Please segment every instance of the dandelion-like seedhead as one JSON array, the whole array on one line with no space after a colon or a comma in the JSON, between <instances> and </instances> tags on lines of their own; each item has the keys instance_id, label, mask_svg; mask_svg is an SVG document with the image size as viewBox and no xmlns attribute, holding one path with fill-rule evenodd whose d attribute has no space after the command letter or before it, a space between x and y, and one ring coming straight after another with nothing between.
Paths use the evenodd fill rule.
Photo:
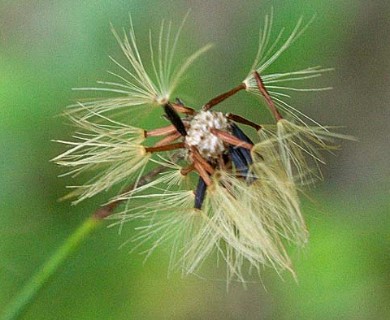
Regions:
<instances>
[{"instance_id":1,"label":"dandelion-like seedhead","mask_svg":"<svg viewBox=\"0 0 390 320\"><path fill-rule=\"evenodd\" d=\"M283 29L271 42L272 14L265 18L264 27L260 35L258 52L248 76L236 87L212 99L198 108L191 108L178 98L173 99L172 95L182 77L197 58L211 47L207 45L176 65L175 54L183 24L174 35L171 23L161 25L157 43L149 32L149 64L145 62L139 51L132 22L130 32L122 35L113 32L127 60L126 66L113 59L122 74L112 73L118 82L100 82L101 87L86 89L111 92L117 96L78 104L68 108L68 116L78 129L73 141L58 141L69 146L68 150L54 159L56 163L71 168L66 174L77 175L85 171L95 171L94 177L82 186L72 186L75 203L122 183L123 191L112 199L113 203L123 203L122 210L109 216L122 226L127 221L140 220L142 224L130 241L134 249L147 245L147 256L157 247L167 242L172 245L171 262L173 268L180 268L184 274L195 273L209 255L215 252L226 262L228 281L235 279L245 281L245 270L259 272L264 265L269 265L279 272L287 269L293 273L291 262L286 250L286 244L305 245L308 236L301 210L298 194L302 186L320 175L319 164L323 162L319 149L333 149L333 139L346 137L331 132L287 103L288 92L324 90L298 87L289 84L319 76L330 69L314 67L288 72L265 74L266 69L295 42L307 27L301 18L287 37ZM214 106L240 91L245 91L259 95L274 117L274 124L259 124L259 119L248 119L236 114L215 111ZM149 110L165 116L168 125L147 130L113 118L115 114L127 112L136 120ZM256 139L251 139L242 131L242 126L247 126L256 133ZM130 188L125 184L132 183Z\"/></svg>"}]
</instances>

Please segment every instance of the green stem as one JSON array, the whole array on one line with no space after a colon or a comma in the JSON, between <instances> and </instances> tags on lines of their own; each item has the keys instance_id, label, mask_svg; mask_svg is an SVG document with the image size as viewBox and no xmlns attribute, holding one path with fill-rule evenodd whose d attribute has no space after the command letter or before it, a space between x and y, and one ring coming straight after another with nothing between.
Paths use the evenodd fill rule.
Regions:
<instances>
[{"instance_id":1,"label":"green stem","mask_svg":"<svg viewBox=\"0 0 390 320\"><path fill-rule=\"evenodd\" d=\"M74 252L87 237L92 232L102 224L103 220L93 216L89 218L67 238L63 244L29 280L9 305L4 314L2 315L1 320L10 320L17 319L25 310L32 301L42 287L47 283L49 279L58 269L66 259L68 257Z\"/></svg>"},{"instance_id":2,"label":"green stem","mask_svg":"<svg viewBox=\"0 0 390 320\"><path fill-rule=\"evenodd\" d=\"M104 219L112 214L117 207L119 206L123 199L117 199L97 209L90 218L84 221L84 223L69 236L63 244L30 279L10 304L1 318L1 320L15 320L22 314L33 300L43 286L47 283L50 278L58 269L61 265L81 244L87 237L92 232L98 227L103 224ZM136 187L140 187L149 183L159 174L167 170L169 168L165 166L160 166L155 168L138 179L138 181L127 188L123 190L123 195Z\"/></svg>"}]
</instances>

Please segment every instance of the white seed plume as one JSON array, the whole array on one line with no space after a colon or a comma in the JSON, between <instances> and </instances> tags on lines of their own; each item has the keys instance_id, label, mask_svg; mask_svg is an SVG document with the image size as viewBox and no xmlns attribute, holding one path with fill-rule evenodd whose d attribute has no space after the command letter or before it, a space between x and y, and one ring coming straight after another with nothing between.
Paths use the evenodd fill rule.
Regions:
<instances>
[{"instance_id":1,"label":"white seed plume","mask_svg":"<svg viewBox=\"0 0 390 320\"><path fill-rule=\"evenodd\" d=\"M297 120L302 122L301 117L311 120L315 124L317 123L284 101L290 97L289 92L295 91L308 92L314 92L328 90L332 87L313 88L299 87L288 85L288 83L301 81L319 77L325 72L333 71L333 68L322 68L318 66L287 72L282 72L271 74L265 74L264 71L274 63L305 31L311 23L313 19L303 26L303 18L300 18L289 36L281 43L285 33L284 27L278 34L274 42L270 43L272 31L273 17L272 11L271 14L266 16L263 29L259 36L259 47L253 64L248 75L243 82L245 83L247 91L259 96L262 96L258 89L256 80L253 76L254 71L259 73L264 84L277 107L289 114Z\"/></svg>"},{"instance_id":2,"label":"white seed plume","mask_svg":"<svg viewBox=\"0 0 390 320\"><path fill-rule=\"evenodd\" d=\"M104 81L98 82L102 87L80 88L76 90L104 91L118 95L110 98L94 100L89 102L84 102L84 105L93 109L95 114L100 114L125 108L146 107L159 106L164 104L168 101L182 79L184 74L197 58L211 48L211 45L207 45L201 48L186 58L179 65L174 62L176 51L180 36L186 17L185 17L176 34L172 35L172 23L168 23L167 27L162 21L157 43L154 43L151 32L149 34L149 51L150 59L147 64L144 62L137 45L136 37L132 21L130 20L131 27L127 34L124 30L121 37L112 26L112 31L121 49L127 60L128 64L123 64L113 58L110 59L119 67L120 73L111 72L109 73L118 80L110 82ZM74 113L86 111L77 105L73 105L69 112ZM86 114L85 118L93 114Z\"/></svg>"},{"instance_id":3,"label":"white seed plume","mask_svg":"<svg viewBox=\"0 0 390 320\"><path fill-rule=\"evenodd\" d=\"M120 181L131 178L135 174L140 173L148 161L150 157L141 144L144 140L144 130L127 125L110 119L100 115L99 118L102 123L92 122L85 118L81 118L70 117L73 123L81 130L74 135L74 141L68 141L58 140L56 141L72 147L52 160L60 165L70 168L70 171L65 174L75 176L84 171L97 171L98 173L88 182L81 186L70 186L76 189L70 196L79 196L75 203L91 197L102 191L107 190Z\"/></svg>"},{"instance_id":4,"label":"white seed plume","mask_svg":"<svg viewBox=\"0 0 390 320\"><path fill-rule=\"evenodd\" d=\"M328 128L321 126L314 126L300 125L284 119L277 122L276 134L279 147L279 151L281 160L287 173L290 178L295 177L301 184L309 184L313 182L312 178L322 178L320 167L324 162L320 151L332 151L339 148L334 144L334 139L344 139L353 140L353 137L332 132Z\"/></svg>"}]
</instances>

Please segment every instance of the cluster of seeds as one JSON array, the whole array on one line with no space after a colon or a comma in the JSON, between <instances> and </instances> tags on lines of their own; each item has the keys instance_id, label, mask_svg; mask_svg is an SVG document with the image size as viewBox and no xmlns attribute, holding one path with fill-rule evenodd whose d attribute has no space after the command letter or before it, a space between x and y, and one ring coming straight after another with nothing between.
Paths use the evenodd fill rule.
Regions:
<instances>
[{"instance_id":1,"label":"cluster of seeds","mask_svg":"<svg viewBox=\"0 0 390 320\"><path fill-rule=\"evenodd\" d=\"M131 243L138 243L135 248L146 243L152 243L149 253L168 239L172 239L173 247L172 253L173 267L179 264L185 274L196 272L206 258L214 251L225 260L228 280L234 278L244 281L243 266L259 271L265 263L279 270L286 269L293 272L285 247L286 242L302 246L307 241L307 232L301 212L298 194L301 182L308 184L317 173L308 164L322 162L318 149L330 149L332 138L344 138L313 121L310 126L301 119L310 119L284 101L290 91L315 91L311 88L293 87L291 83L319 76L330 69L315 67L266 75L265 71L305 30L301 18L282 44L283 29L271 43L272 15L266 17L257 55L248 75L234 88L213 98L196 110L187 106L180 100L172 101L171 97L182 76L196 59L210 48L209 44L194 53L177 66L173 66L174 53L182 26L176 36L171 36L171 24L166 29L162 23L158 44L150 47L152 75L147 72L137 47L134 29L122 37L114 33L129 63L127 67L114 60L125 75L112 73L119 82L101 82L108 87L90 89L104 90L120 95L72 106L68 114L70 118L79 129L74 141L59 141L71 147L53 160L70 169L69 173L76 176L85 171L97 172L85 185L75 186L71 196L77 197L77 202L109 189L118 183L132 181L131 186L123 185L123 191L112 199L104 215L114 219L121 225L128 220L140 220L144 223ZM275 123L264 125L236 114L225 114L211 109L238 92L248 92L260 97L273 116ZM117 120L113 115L119 111L133 111L142 109L164 115L170 122L169 126L147 130ZM241 129L242 124L255 130L256 140L252 141ZM120 203L124 203L123 210L115 214L111 211ZM157 138L157 142L151 145L149 137ZM158 166L147 171L153 163ZM141 205L134 200L143 200Z\"/></svg>"}]
</instances>

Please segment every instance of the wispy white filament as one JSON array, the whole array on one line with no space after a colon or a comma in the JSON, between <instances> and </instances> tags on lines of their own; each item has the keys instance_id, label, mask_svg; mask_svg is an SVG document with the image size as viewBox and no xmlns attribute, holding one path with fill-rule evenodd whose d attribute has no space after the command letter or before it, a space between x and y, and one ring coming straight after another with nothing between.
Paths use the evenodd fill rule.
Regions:
<instances>
[{"instance_id":1,"label":"wispy white filament","mask_svg":"<svg viewBox=\"0 0 390 320\"><path fill-rule=\"evenodd\" d=\"M130 19L131 27L127 34L124 30L122 37L112 26L112 31L121 49L127 60L127 64L123 64L113 58L110 59L119 67L119 72L109 72L118 80L110 82L104 81L98 82L101 86L97 87L79 88L76 90L93 91L104 91L117 95L114 97L84 102L84 106L86 106L93 109L95 114L101 114L113 111L117 111L123 108L131 108L138 107L149 108L153 106L159 106L168 102L172 94L182 79L184 74L197 58L211 48L211 45L207 45L201 48L186 58L179 64L175 63L174 59L181 32L186 19L185 18L174 36L172 33L172 26L169 22L167 27L162 21L157 43L154 43L151 31L149 34L149 51L150 59L145 62L141 56L138 46L132 20ZM73 105L69 112L74 113L86 111L77 105ZM92 115L86 114L85 117Z\"/></svg>"}]
</instances>

